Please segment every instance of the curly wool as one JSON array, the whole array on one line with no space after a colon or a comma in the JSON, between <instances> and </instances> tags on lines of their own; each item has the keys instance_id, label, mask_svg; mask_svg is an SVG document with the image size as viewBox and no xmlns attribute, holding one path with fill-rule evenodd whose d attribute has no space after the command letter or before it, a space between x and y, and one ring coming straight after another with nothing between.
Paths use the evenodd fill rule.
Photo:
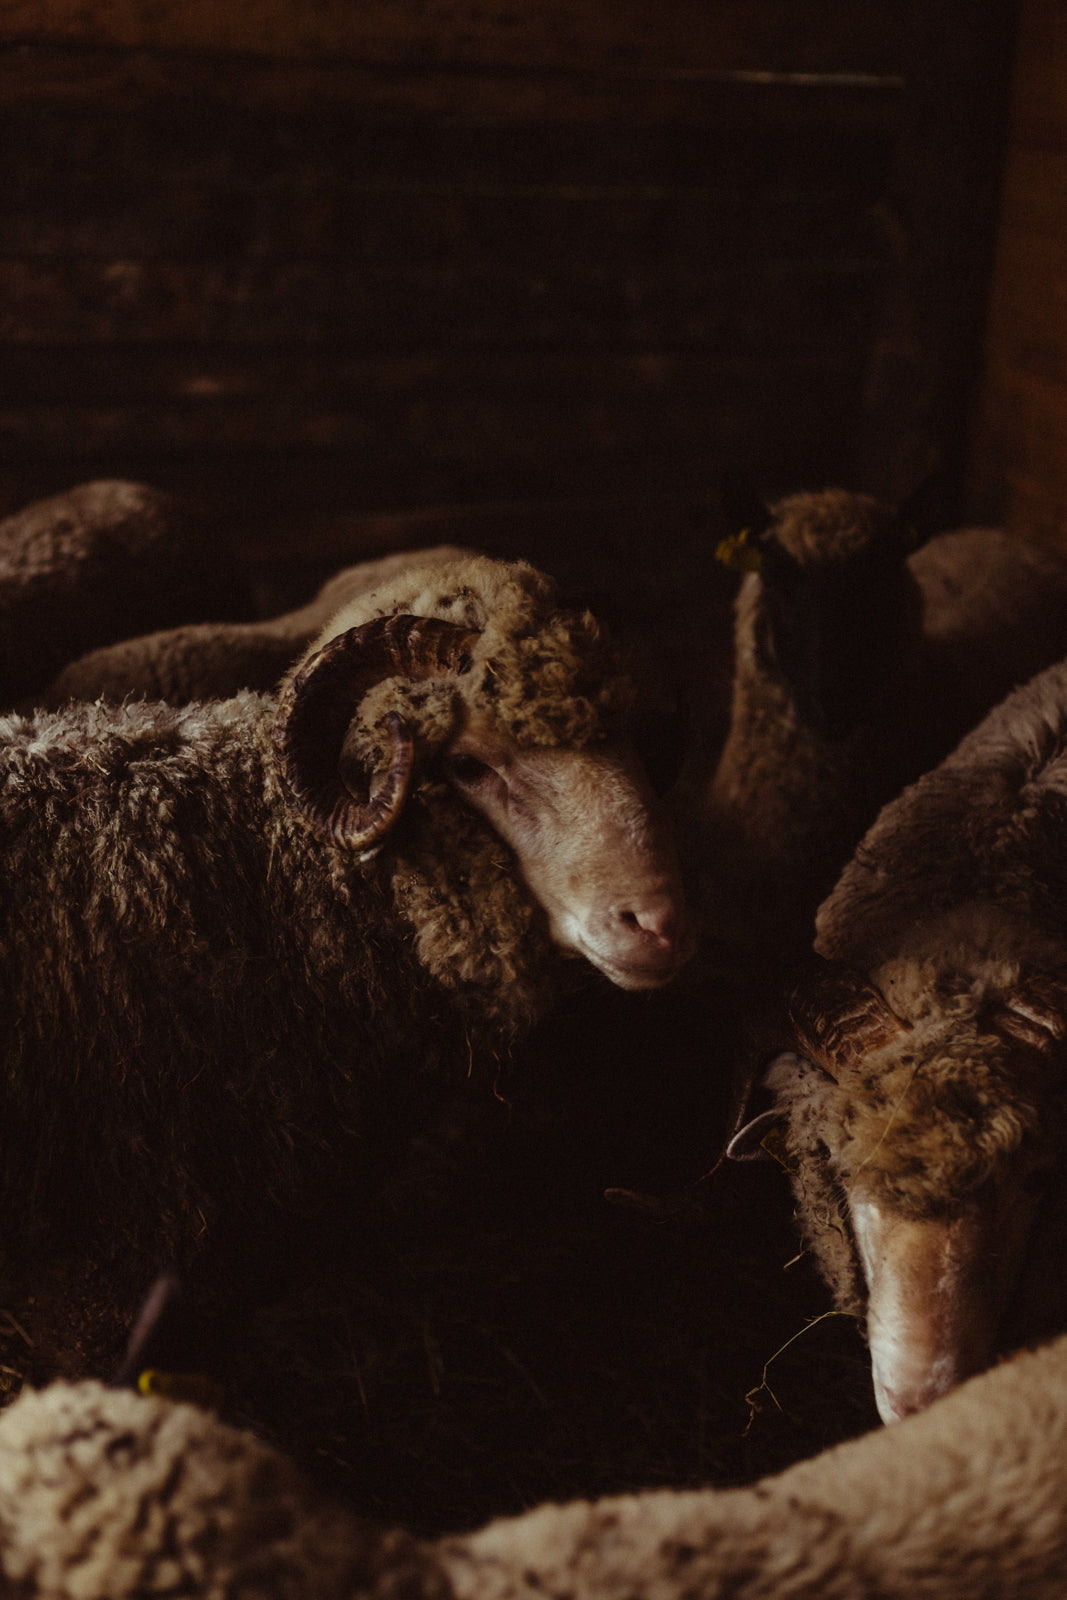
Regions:
<instances>
[{"instance_id":1,"label":"curly wool","mask_svg":"<svg viewBox=\"0 0 1067 1600\"><path fill-rule=\"evenodd\" d=\"M4 1247L30 1254L90 1242L116 1260L190 1263L212 1250L251 1257L271 1228L352 1206L387 1174L398 1147L471 1076L492 1082L507 1065L515 1037L549 1007L578 963L550 941L547 915L527 890L510 849L423 758L467 715L466 691L514 712L529 743L608 738L629 697L613 648L586 614L558 613L553 582L527 566L477 559L392 573L385 586L345 607L326 633L396 609L451 616L480 629L479 664L466 675L415 686L394 679L378 686L356 715L355 754L378 737L369 719L399 705L412 713L421 758L405 808L383 852L367 865L318 841L287 807L274 770L271 737L277 698L249 693L206 704L73 704L60 714L0 719L0 835L8 892L0 898L0 997L8 1022L0 1065ZM561 682L579 691L570 701L556 699Z\"/></svg>"},{"instance_id":2,"label":"curly wool","mask_svg":"<svg viewBox=\"0 0 1067 1600\"><path fill-rule=\"evenodd\" d=\"M916 1217L949 1213L983 1184L1009 1174L1020 1157L1055 1158L1067 1138L1067 1079L1039 1055L1010 1045L988 1022L991 1008L1035 980L1063 984L1067 917L1067 664L1047 670L1002 704L941 764L884 808L817 916L816 952L865 976L909 1029L834 1080L814 1067L775 1071L773 1085L788 1116L801 1228L842 1309L861 1311L865 1301L847 1222L844 1188Z\"/></svg>"},{"instance_id":3,"label":"curly wool","mask_svg":"<svg viewBox=\"0 0 1067 1600\"><path fill-rule=\"evenodd\" d=\"M0 996L8 1020L0 1086L4 1111L0 1198L7 1220L4 1247L38 1250L92 1236L118 1256L187 1259L223 1227L248 1250L263 1231L263 1216L314 1214L335 1186L343 1193L373 1180L389 1149L477 1062L494 1072L512 1037L558 988L564 957L549 944L504 846L451 795L446 813L420 801L405 824L404 854L361 868L341 851L324 850L282 804L269 752L274 698L248 694L207 706L75 706L57 717L1 718L0 839L8 882L20 888L0 898Z\"/></svg>"},{"instance_id":4,"label":"curly wool","mask_svg":"<svg viewBox=\"0 0 1067 1600\"><path fill-rule=\"evenodd\" d=\"M290 673L331 638L374 617L403 612L450 621L481 634L472 652L472 666L461 685L405 685L398 696L382 686L366 698L350 745L364 755L380 752L380 737L374 736L388 708L402 710L420 741L431 749L445 742L463 711L504 723L518 744L532 747L564 744L578 748L618 735L633 704L633 689L620 651L588 611L561 610L555 581L522 561L505 563L473 556L438 569L411 569L335 614Z\"/></svg>"},{"instance_id":5,"label":"curly wool","mask_svg":"<svg viewBox=\"0 0 1067 1600\"><path fill-rule=\"evenodd\" d=\"M84 1382L26 1392L0 1416L0 1562L4 1591L59 1600L129 1600L148 1595L195 1596L197 1600L226 1600L252 1594L265 1600L345 1600L368 1591L384 1599L410 1592L425 1600L442 1600L449 1590L430 1557L405 1533L374 1529L315 1496L293 1464L248 1432L233 1428L195 1407Z\"/></svg>"},{"instance_id":6,"label":"curly wool","mask_svg":"<svg viewBox=\"0 0 1067 1600\"><path fill-rule=\"evenodd\" d=\"M870 496L837 488L829 488L818 492L801 492L788 496L771 507L776 539L794 559L804 565L813 563L821 566L834 561L848 561L859 552L877 544L895 517L895 511Z\"/></svg>"},{"instance_id":7,"label":"curly wool","mask_svg":"<svg viewBox=\"0 0 1067 1600\"><path fill-rule=\"evenodd\" d=\"M1067 1583L1067 1338L1021 1355L957 1389L922 1413L833 1448L746 1488L651 1491L540 1507L433 1546L459 1600L695 1600L968 1600L1060 1600Z\"/></svg>"}]
</instances>

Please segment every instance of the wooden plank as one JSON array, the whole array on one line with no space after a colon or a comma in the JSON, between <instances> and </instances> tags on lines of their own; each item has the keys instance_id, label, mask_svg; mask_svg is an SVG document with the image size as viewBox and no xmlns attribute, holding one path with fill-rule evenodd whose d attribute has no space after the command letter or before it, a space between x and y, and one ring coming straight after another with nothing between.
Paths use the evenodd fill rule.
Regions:
<instances>
[{"instance_id":1,"label":"wooden plank","mask_svg":"<svg viewBox=\"0 0 1067 1600\"><path fill-rule=\"evenodd\" d=\"M1067 204L1062 193L1067 179L1067 11L1052 0L1024 0L1018 42L1000 229L989 306L985 364L973 433L968 498L973 515L1003 522L1014 531L1067 548L1067 273L1064 251L1067 240Z\"/></svg>"},{"instance_id":2,"label":"wooden plank","mask_svg":"<svg viewBox=\"0 0 1067 1600\"><path fill-rule=\"evenodd\" d=\"M1012 157L1017 146L1029 144L1046 148L1062 149L1067 135L1064 114L1063 64L1067 57L1067 12L1059 0L1024 0L1018 33L1015 66L1015 87L1012 100ZM1006 197L1010 198L1011 187L1009 183Z\"/></svg>"},{"instance_id":3,"label":"wooden plank","mask_svg":"<svg viewBox=\"0 0 1067 1600\"><path fill-rule=\"evenodd\" d=\"M900 97L904 82L899 71L811 70L735 70L726 65L699 66L692 58L681 69L625 68L609 60L511 65L491 57L474 64L440 60L374 64L333 52L307 59L161 47L123 49L49 42L0 49L0 107L32 109L46 103L54 113L93 110L117 114L185 110L189 115L251 112L278 115L359 115L378 127L430 122L443 131L454 125L505 127L614 124L622 129L717 126L720 130L832 119L857 129L879 125Z\"/></svg>"},{"instance_id":4,"label":"wooden plank","mask_svg":"<svg viewBox=\"0 0 1067 1600\"><path fill-rule=\"evenodd\" d=\"M1004 195L1000 219L1001 238L1022 232L1027 238L1042 237L1056 241L1060 250L1067 239L1067 118L1064 118L1061 143L1044 145L1015 142L1005 164Z\"/></svg>"},{"instance_id":5,"label":"wooden plank","mask_svg":"<svg viewBox=\"0 0 1067 1600\"><path fill-rule=\"evenodd\" d=\"M1062 244L1052 236L1016 230L1001 236L998 270L990 303L990 329L987 341L987 366L990 382L1014 371L1051 381L1067 378L1067 265Z\"/></svg>"},{"instance_id":6,"label":"wooden plank","mask_svg":"<svg viewBox=\"0 0 1067 1600\"><path fill-rule=\"evenodd\" d=\"M902 32L893 14L875 0L825 0L800 14L791 0L672 0L667 6L650 6L643 0L617 0L610 6L594 0L514 0L489 8L474 0L359 0L300 0L161 0L46 0L6 0L0 39L13 42L56 41L137 48L158 47L241 52L297 58L338 57L438 68L473 63L582 70L599 63L617 70L698 70L711 66L764 71L885 70L899 65L903 52Z\"/></svg>"},{"instance_id":7,"label":"wooden plank","mask_svg":"<svg viewBox=\"0 0 1067 1600\"><path fill-rule=\"evenodd\" d=\"M368 390L361 408L307 411L299 404L133 404L0 406L0 425L10 497L29 500L42 482L112 475L140 477L164 487L256 506L260 512L283 506L312 513L431 503L636 493L704 496L731 461L755 462L769 490L822 483L848 469L847 443L860 396L862 373L823 362L747 362L710 368L696 359L672 372L659 360L572 367L549 387L537 361L523 386L512 367L485 367L480 382L461 389Z\"/></svg>"},{"instance_id":8,"label":"wooden plank","mask_svg":"<svg viewBox=\"0 0 1067 1600\"><path fill-rule=\"evenodd\" d=\"M0 391L25 381L31 367L16 354L26 346L59 351L52 392L60 392L72 345L105 346L95 371L75 372L74 382L98 390L138 364L168 391L187 392L190 385L261 388L270 381L307 388L307 360L317 360L317 380L347 390L352 356L361 351L392 351L399 372L424 349L535 345L706 351L729 355L817 352L835 358L868 328L878 281L878 259L759 261L723 269L698 258L653 264L631 260L619 249L614 273L607 279L594 261L549 262L532 256L508 262L475 261L460 275L433 260L392 265L387 254L374 264L240 261L200 263L62 259L0 260L0 339L13 346L8 371L0 370ZM155 346L204 346L170 368L152 357ZM246 376L234 377L240 360Z\"/></svg>"},{"instance_id":9,"label":"wooden plank","mask_svg":"<svg viewBox=\"0 0 1067 1600\"><path fill-rule=\"evenodd\" d=\"M764 359L713 363L696 356L632 356L550 352L524 356L495 349L460 361L450 354L356 365L348 373L349 388L330 405L298 391L285 402L274 388L261 397L196 391L184 397L42 402L4 406L2 431L7 451L102 450L165 448L177 451L322 450L402 463L406 458L483 462L490 473L591 451L613 456L638 448L648 455L659 446L679 455L697 446L709 427L735 433L730 409L747 423L770 403L777 410L837 388L858 375L856 361ZM790 414L786 427L802 428L800 418ZM836 418L845 402L835 400L832 410Z\"/></svg>"},{"instance_id":10,"label":"wooden plank","mask_svg":"<svg viewBox=\"0 0 1067 1600\"><path fill-rule=\"evenodd\" d=\"M689 128L664 123L651 130L609 124L577 129L547 123L524 129L469 124L444 130L412 122L400 128L369 124L360 114L267 116L250 112L206 122L201 111L116 116L113 112L52 113L0 110L0 137L7 155L1 180L5 208L46 215L102 216L145 209L157 225L175 213L167 234L213 220L196 209L210 195L219 206L239 199L267 207L355 203L384 205L466 195L489 202L616 201L724 204L737 212L744 203L750 225L757 228L766 205L812 206L816 228L838 207L865 203L884 189L897 124L889 112L872 128L849 128L829 110L815 119L798 116L778 125Z\"/></svg>"},{"instance_id":11,"label":"wooden plank","mask_svg":"<svg viewBox=\"0 0 1067 1600\"><path fill-rule=\"evenodd\" d=\"M1040 485L1044 500L1067 508L1067 450L1063 447L1067 432L1067 381L1039 376L1013 366L1001 367L995 364L990 367L983 409L984 458L976 470L976 499L997 497L1007 489L1006 515L1015 527L1026 517L1022 507L1012 509L1012 485ZM1061 546L1066 542L1067 516L1063 518L1057 535ZM1027 490L1027 499L1034 499L1033 488Z\"/></svg>"}]
</instances>

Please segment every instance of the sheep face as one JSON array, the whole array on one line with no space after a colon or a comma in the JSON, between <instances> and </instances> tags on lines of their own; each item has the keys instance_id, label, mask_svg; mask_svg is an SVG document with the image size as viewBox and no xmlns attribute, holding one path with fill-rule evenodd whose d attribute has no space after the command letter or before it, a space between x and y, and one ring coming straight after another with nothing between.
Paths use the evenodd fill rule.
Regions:
<instances>
[{"instance_id":1,"label":"sheep face","mask_svg":"<svg viewBox=\"0 0 1067 1600\"><path fill-rule=\"evenodd\" d=\"M1041 1198L1062 1141L1061 1044L1067 1030L1056 976L1032 976L994 994L958 981L909 1006L890 969L878 972L878 986L832 962L793 996L792 1012L803 1057L783 1056L770 1077L789 1122L797 1196L810 1242L841 1309L865 1315L878 1408L886 1422L919 1410L991 1360L1001 1323L1017 1284Z\"/></svg>"},{"instance_id":2,"label":"sheep face","mask_svg":"<svg viewBox=\"0 0 1067 1600\"><path fill-rule=\"evenodd\" d=\"M868 1294L867 1328L876 1403L882 1420L892 1422L918 1411L991 1363L996 1331L1006 1311L1039 1202L1027 1161L1003 1181L989 1184L964 1204L943 1215L918 1217L854 1192L849 1202L849 1219Z\"/></svg>"},{"instance_id":3,"label":"sheep face","mask_svg":"<svg viewBox=\"0 0 1067 1600\"><path fill-rule=\"evenodd\" d=\"M584 749L520 747L493 728L472 723L449 742L443 764L453 786L513 849L524 881L547 916L550 936L558 946L586 959L620 987L636 990L660 986L674 976L692 951L678 864L663 818L634 752L627 745L593 746Z\"/></svg>"},{"instance_id":4,"label":"sheep face","mask_svg":"<svg viewBox=\"0 0 1067 1600\"><path fill-rule=\"evenodd\" d=\"M669 981L692 952L680 874L670 833L624 730L631 694L617 656L591 616L560 609L549 581L532 569L475 559L434 573L427 589L425 575L405 575L408 591L391 603L421 606L419 613L392 610L378 593L342 614L282 694L274 744L284 788L319 837L370 860L386 845L409 873L417 852L409 793L427 801L440 775L513 851L519 879L544 914L550 939L567 953L582 956L622 988L651 988Z\"/></svg>"}]
</instances>

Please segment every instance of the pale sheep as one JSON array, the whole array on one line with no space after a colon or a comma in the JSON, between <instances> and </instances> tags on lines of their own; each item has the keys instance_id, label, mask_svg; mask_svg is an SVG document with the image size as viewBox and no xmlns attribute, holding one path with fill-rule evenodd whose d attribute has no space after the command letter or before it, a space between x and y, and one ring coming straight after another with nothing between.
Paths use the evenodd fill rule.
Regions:
<instances>
[{"instance_id":1,"label":"pale sheep","mask_svg":"<svg viewBox=\"0 0 1067 1600\"><path fill-rule=\"evenodd\" d=\"M1060 1600L1067 1584L1067 1338L973 1379L919 1416L836 1447L744 1489L678 1491L660 1490L558 1506L547 1505L431 1547L456 1600L688 1600L860 1600L1004 1600Z\"/></svg>"},{"instance_id":2,"label":"pale sheep","mask_svg":"<svg viewBox=\"0 0 1067 1600\"><path fill-rule=\"evenodd\" d=\"M354 1600L357 1595L448 1600L448 1585L428 1554L403 1532L375 1529L316 1495L292 1463L246 1430L234 1428L196 1406L85 1381L77 1384L58 1382L39 1392L25 1391L0 1417L0 1590L36 1600L125 1600L161 1594L211 1600L251 1594L266 1600Z\"/></svg>"},{"instance_id":3,"label":"pale sheep","mask_svg":"<svg viewBox=\"0 0 1067 1600\"><path fill-rule=\"evenodd\" d=\"M1019 1280L1049 1218L1058 1216L1065 1196L1061 1166L1067 1143L1067 662L1042 673L991 713L944 762L885 807L816 916L818 967L797 984L790 1002L792 1050L773 1067L769 1079L788 1122L795 1190L803 1231L841 1309L866 1318L877 1402L887 1421L920 1407L992 1359L1005 1313L1012 1305L1016 1337L1027 1330Z\"/></svg>"},{"instance_id":4,"label":"pale sheep","mask_svg":"<svg viewBox=\"0 0 1067 1600\"><path fill-rule=\"evenodd\" d=\"M30 1600L127 1600L161 1592L202 1600L250 1594L294 1600L583 1600L851 1600L873 1594L886 1600L1059 1600L1067 1583L1067 1337L973 1379L917 1417L838 1446L751 1486L736 1489L656 1490L536 1508L464 1533L419 1543L400 1530L375 1528L321 1499L289 1462L254 1436L192 1406L84 1382L25 1393L0 1416L0 1586Z\"/></svg>"},{"instance_id":5,"label":"pale sheep","mask_svg":"<svg viewBox=\"0 0 1067 1600\"><path fill-rule=\"evenodd\" d=\"M246 1260L283 1220L323 1214L372 1178L395 1139L470 1073L498 1075L516 1036L560 994L570 957L582 956L622 988L655 988L672 978L690 951L680 876L670 836L624 733L631 691L613 646L589 614L560 609L552 582L525 564L477 559L405 573L348 605L280 692L187 706L75 704L60 713L0 718L0 822L4 867L0 944L5 1021L1 1082L3 1248L29 1256L90 1237L124 1261L188 1259L212 1244Z\"/></svg>"}]
</instances>

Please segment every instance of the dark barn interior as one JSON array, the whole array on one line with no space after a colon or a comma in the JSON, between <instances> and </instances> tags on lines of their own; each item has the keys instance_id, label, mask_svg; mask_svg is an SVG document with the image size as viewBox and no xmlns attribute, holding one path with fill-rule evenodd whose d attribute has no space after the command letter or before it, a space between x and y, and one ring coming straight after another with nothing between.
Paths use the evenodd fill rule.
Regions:
<instances>
[{"instance_id":1,"label":"dark barn interior","mask_svg":"<svg viewBox=\"0 0 1067 1600\"><path fill-rule=\"evenodd\" d=\"M937 471L954 518L1002 521L1014 535L1066 547L1067 457L1061 428L1067 324L1061 266L1067 27L1052 0L888 4L883 0L670 0L670 4L376 0L8 0L0 35L0 517L92 478L132 478L179 496L209 527L228 587L218 609L267 616L304 601L332 571L368 556L449 541L530 560L583 589L703 706L705 729L725 714L735 577L715 563L725 477L743 470L767 497L836 483L896 502ZM298 1294L263 1302L227 1353L230 1413L281 1444L357 1509L426 1533L463 1527L549 1499L665 1484L741 1484L876 1425L864 1345L797 1251L784 1179L769 1165L716 1173L698 1205L662 1212L606 1202L606 1188L674 1194L712 1168L729 1125L739 1014L594 992L536 1037L514 1094L472 1096L452 1144L415 1152L403 1183L309 1258ZM1 1283L0 1366L8 1390L113 1359L105 1266L73 1261L58 1280Z\"/></svg>"}]
</instances>

